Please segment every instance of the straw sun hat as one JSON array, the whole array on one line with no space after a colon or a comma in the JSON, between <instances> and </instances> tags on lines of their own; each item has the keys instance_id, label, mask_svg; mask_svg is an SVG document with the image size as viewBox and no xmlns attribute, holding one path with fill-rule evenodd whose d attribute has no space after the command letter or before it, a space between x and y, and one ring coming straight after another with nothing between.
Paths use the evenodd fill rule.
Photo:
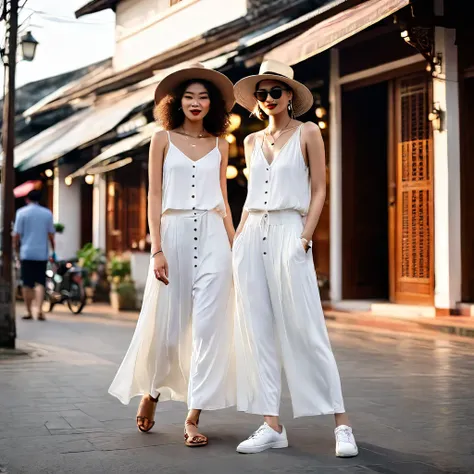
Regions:
<instances>
[{"instance_id":1,"label":"straw sun hat","mask_svg":"<svg viewBox=\"0 0 474 474\"><path fill-rule=\"evenodd\" d=\"M184 82L191 80L205 80L210 82L216 86L220 91L226 104L226 108L229 113L235 102L232 82L224 75L214 70L210 69L199 63L195 63L168 75L160 82L155 91L155 104L159 104L160 101Z\"/></svg>"},{"instance_id":2,"label":"straw sun hat","mask_svg":"<svg viewBox=\"0 0 474 474\"><path fill-rule=\"evenodd\" d=\"M235 98L237 102L248 110L253 111L257 102L254 93L259 82L266 80L272 80L281 82L289 86L293 92L293 99L292 99L295 118L302 115L310 109L313 104L313 96L310 90L304 85L294 79L294 71L290 66L274 60L269 60L262 63L259 74L247 77L237 82L234 88Z\"/></svg>"}]
</instances>

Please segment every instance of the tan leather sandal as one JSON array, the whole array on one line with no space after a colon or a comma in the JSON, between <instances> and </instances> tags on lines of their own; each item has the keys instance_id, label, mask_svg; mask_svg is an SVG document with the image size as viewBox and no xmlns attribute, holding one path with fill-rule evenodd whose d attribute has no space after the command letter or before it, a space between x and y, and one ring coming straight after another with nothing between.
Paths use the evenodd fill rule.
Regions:
<instances>
[{"instance_id":1,"label":"tan leather sandal","mask_svg":"<svg viewBox=\"0 0 474 474\"><path fill-rule=\"evenodd\" d=\"M194 426L197 428L198 424L198 422L194 422L190 420L186 420L184 430L184 435L185 445L189 447L199 447L206 446L208 443L208 438L205 436L199 433L196 435L192 437L189 436L186 431L186 427L189 425Z\"/></svg>"},{"instance_id":2,"label":"tan leather sandal","mask_svg":"<svg viewBox=\"0 0 474 474\"><path fill-rule=\"evenodd\" d=\"M157 404L159 400L160 395L159 393L156 399L148 395L147 397L143 397L140 403L136 419L138 428L140 432L147 433L152 429L155 424L154 417L156 409ZM153 404L153 417L144 416L140 413L150 413L149 403Z\"/></svg>"}]
</instances>

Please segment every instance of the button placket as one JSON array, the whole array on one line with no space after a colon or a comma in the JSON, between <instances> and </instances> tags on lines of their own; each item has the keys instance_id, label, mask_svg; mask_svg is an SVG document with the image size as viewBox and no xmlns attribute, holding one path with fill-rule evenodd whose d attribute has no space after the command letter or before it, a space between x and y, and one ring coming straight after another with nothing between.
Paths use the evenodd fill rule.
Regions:
<instances>
[{"instance_id":1,"label":"button placket","mask_svg":"<svg viewBox=\"0 0 474 474\"><path fill-rule=\"evenodd\" d=\"M264 200L265 198L264 205L267 206L268 204L269 187L270 177L270 167L266 167L267 175L267 177L265 181L264 196L265 194Z\"/></svg>"},{"instance_id":2,"label":"button placket","mask_svg":"<svg viewBox=\"0 0 474 474\"><path fill-rule=\"evenodd\" d=\"M194 228L194 251L193 255L194 269L197 269L198 265L198 232L199 226L198 221L197 212L194 212L194 217L193 221L194 225L193 230ZM191 186L193 194L191 196L193 205L191 210L195 211L196 209L196 164L193 164L192 169L192 179Z\"/></svg>"},{"instance_id":3,"label":"button placket","mask_svg":"<svg viewBox=\"0 0 474 474\"><path fill-rule=\"evenodd\" d=\"M198 235L199 225L197 216L193 220L193 232L194 238L193 236L194 242L194 251L193 256L194 268L196 269L198 266L198 244L199 240ZM194 213L195 217L197 213Z\"/></svg>"},{"instance_id":4,"label":"button placket","mask_svg":"<svg viewBox=\"0 0 474 474\"><path fill-rule=\"evenodd\" d=\"M267 249L269 222L268 223L269 216L268 218L268 213L265 213L263 217L264 219L263 232L263 236L262 241L263 239L263 255L266 256L267 254Z\"/></svg>"}]
</instances>

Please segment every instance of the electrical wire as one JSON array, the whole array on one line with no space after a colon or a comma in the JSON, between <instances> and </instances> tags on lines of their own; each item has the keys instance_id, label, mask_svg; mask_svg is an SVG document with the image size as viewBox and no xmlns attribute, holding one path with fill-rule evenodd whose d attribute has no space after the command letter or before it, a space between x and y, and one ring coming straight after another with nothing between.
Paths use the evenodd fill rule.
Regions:
<instances>
[{"instance_id":1,"label":"electrical wire","mask_svg":"<svg viewBox=\"0 0 474 474\"><path fill-rule=\"evenodd\" d=\"M18 13L20 14L25 6L27 4L28 0L24 0L23 4L19 7L19 11Z\"/></svg>"},{"instance_id":2,"label":"electrical wire","mask_svg":"<svg viewBox=\"0 0 474 474\"><path fill-rule=\"evenodd\" d=\"M95 22L78 20L74 18L66 16L50 14L50 13L40 10L35 10L31 8L27 8L27 10L31 10L32 14L37 14L47 21L51 21L61 23L69 23L83 25L91 25L98 26L109 25L114 23L113 21L101 22ZM29 0L25 0L25 4L26 2Z\"/></svg>"}]
</instances>

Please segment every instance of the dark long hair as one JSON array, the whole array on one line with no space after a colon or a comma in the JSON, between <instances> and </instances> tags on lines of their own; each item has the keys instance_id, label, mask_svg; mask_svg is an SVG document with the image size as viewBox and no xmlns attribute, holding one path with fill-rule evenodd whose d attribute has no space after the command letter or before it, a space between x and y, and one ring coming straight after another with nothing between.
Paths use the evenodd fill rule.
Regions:
<instances>
[{"instance_id":1,"label":"dark long hair","mask_svg":"<svg viewBox=\"0 0 474 474\"><path fill-rule=\"evenodd\" d=\"M229 114L226 109L226 105L221 92L213 83L208 81L199 79L200 80L189 80L181 84L174 90L161 100L154 110L154 116L156 121L166 130L173 130L179 127L184 123L185 115L181 108L181 101L185 92L190 85L195 83L202 84L206 89L209 95L210 103L210 109L203 122L204 129L209 133L217 137L224 135L229 125Z\"/></svg>"}]
</instances>

